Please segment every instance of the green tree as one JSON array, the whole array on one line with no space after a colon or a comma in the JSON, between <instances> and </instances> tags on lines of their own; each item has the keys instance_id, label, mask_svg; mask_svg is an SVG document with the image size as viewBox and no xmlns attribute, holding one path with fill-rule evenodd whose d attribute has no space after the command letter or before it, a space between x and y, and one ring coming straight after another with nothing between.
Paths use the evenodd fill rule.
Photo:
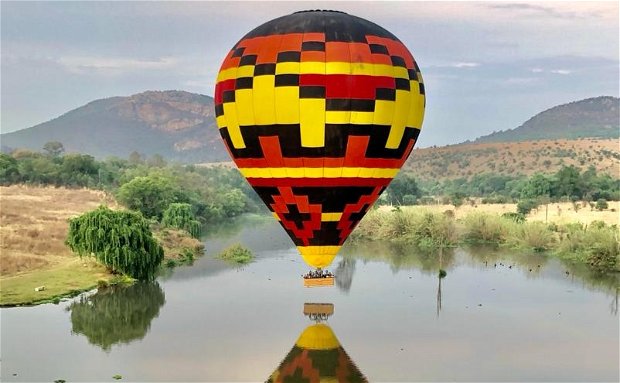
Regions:
<instances>
[{"instance_id":1,"label":"green tree","mask_svg":"<svg viewBox=\"0 0 620 383\"><path fill-rule=\"evenodd\" d=\"M462 205L466 196L464 193L456 191L455 191L450 194L450 202L457 208Z\"/></svg>"},{"instance_id":2,"label":"green tree","mask_svg":"<svg viewBox=\"0 0 620 383\"><path fill-rule=\"evenodd\" d=\"M193 237L198 238L200 235L201 227L200 222L196 220L194 214L193 214L191 205L186 203L173 203L168 206L163 215L162 222L164 226L176 228L184 230L190 233Z\"/></svg>"},{"instance_id":3,"label":"green tree","mask_svg":"<svg viewBox=\"0 0 620 383\"><path fill-rule=\"evenodd\" d=\"M0 184L4 185L8 185L13 183L18 182L20 174L19 171L17 160L11 156L4 153L0 153Z\"/></svg>"},{"instance_id":4,"label":"green tree","mask_svg":"<svg viewBox=\"0 0 620 383\"><path fill-rule=\"evenodd\" d=\"M54 157L57 157L64 153L65 149L62 143L57 141L51 141L44 144L43 149L47 155Z\"/></svg>"},{"instance_id":5,"label":"green tree","mask_svg":"<svg viewBox=\"0 0 620 383\"><path fill-rule=\"evenodd\" d=\"M552 184L552 180L544 174L540 173L534 173L526 182L521 191L521 199L534 199L541 196L549 196L551 192Z\"/></svg>"},{"instance_id":6,"label":"green tree","mask_svg":"<svg viewBox=\"0 0 620 383\"><path fill-rule=\"evenodd\" d=\"M404 204L404 196L409 195L415 198L419 198L422 194L416 183L415 178L403 172L399 172L395 178L391 182L387 189L387 199L391 204L400 205Z\"/></svg>"},{"instance_id":7,"label":"green tree","mask_svg":"<svg viewBox=\"0 0 620 383\"><path fill-rule=\"evenodd\" d=\"M120 272L140 280L149 280L153 278L163 258L163 249L154 238L147 222L139 213L128 211L115 211L101 205L98 209L86 213L69 221L70 225L66 243L72 251L82 256L93 256L99 261L114 272Z\"/></svg>"},{"instance_id":8,"label":"green tree","mask_svg":"<svg viewBox=\"0 0 620 383\"><path fill-rule=\"evenodd\" d=\"M145 217L149 218L154 217L159 220L162 218L164 210L172 203L177 202L181 202L179 198L183 193L167 178L154 175L151 176L137 177L121 186L118 191L117 197L120 202L130 209L140 211Z\"/></svg>"},{"instance_id":9,"label":"green tree","mask_svg":"<svg viewBox=\"0 0 620 383\"><path fill-rule=\"evenodd\" d=\"M94 185L98 175L99 167L93 156L82 154L68 154L62 157L62 163L60 171L63 184L68 185L74 185L85 186Z\"/></svg>"},{"instance_id":10,"label":"green tree","mask_svg":"<svg viewBox=\"0 0 620 383\"><path fill-rule=\"evenodd\" d=\"M580 170L573 166L564 166L555 174L554 181L551 192L552 196L559 198L565 196L569 197L574 195L579 197L583 197L583 186L579 171Z\"/></svg>"},{"instance_id":11,"label":"green tree","mask_svg":"<svg viewBox=\"0 0 620 383\"><path fill-rule=\"evenodd\" d=\"M246 197L240 189L234 188L229 190L222 195L223 199L222 207L224 214L228 217L233 217L238 215L244 212L246 207Z\"/></svg>"}]
</instances>

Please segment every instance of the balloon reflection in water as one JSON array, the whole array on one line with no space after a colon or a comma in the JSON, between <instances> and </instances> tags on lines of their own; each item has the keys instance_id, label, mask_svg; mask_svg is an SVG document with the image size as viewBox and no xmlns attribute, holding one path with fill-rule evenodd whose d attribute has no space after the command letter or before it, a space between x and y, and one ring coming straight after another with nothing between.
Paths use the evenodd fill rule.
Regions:
<instances>
[{"instance_id":1,"label":"balloon reflection in water","mask_svg":"<svg viewBox=\"0 0 620 383\"><path fill-rule=\"evenodd\" d=\"M214 97L216 120L227 149L241 172L290 236L307 264L316 268L323 268L329 265L351 232L395 176L412 151L422 126L425 104L425 90L419 67L410 52L396 36L374 23L342 12L319 10L299 12L269 21L246 34L227 54L218 73Z\"/></svg>"},{"instance_id":2,"label":"balloon reflection in water","mask_svg":"<svg viewBox=\"0 0 620 383\"><path fill-rule=\"evenodd\" d=\"M303 331L293 347L277 369L266 382L270 383L297 382L317 383L322 382L367 382L367 380L344 350L330 327L324 322L333 312L333 304L308 304L304 304L304 313L315 322Z\"/></svg>"},{"instance_id":3,"label":"balloon reflection in water","mask_svg":"<svg viewBox=\"0 0 620 383\"><path fill-rule=\"evenodd\" d=\"M66 309L71 312L72 333L85 335L89 342L100 347L105 351L109 351L112 345L129 343L133 341L143 339L149 331L152 320L158 316L160 309L165 304L165 294L157 282L139 282L129 286L112 286L100 289L97 293L87 296L82 296Z\"/></svg>"}]
</instances>

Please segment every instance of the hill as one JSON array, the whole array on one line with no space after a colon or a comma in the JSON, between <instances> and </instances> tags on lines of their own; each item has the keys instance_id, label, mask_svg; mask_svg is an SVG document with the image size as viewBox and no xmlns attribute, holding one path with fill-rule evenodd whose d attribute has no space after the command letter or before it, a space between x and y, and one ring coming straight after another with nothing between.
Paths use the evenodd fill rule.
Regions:
<instances>
[{"instance_id":1,"label":"hill","mask_svg":"<svg viewBox=\"0 0 620 383\"><path fill-rule=\"evenodd\" d=\"M584 170L593 165L599 173L606 173L615 178L620 178L620 150L617 139L584 138L575 140L558 139L554 140L544 140L503 143L470 143L431 148L414 149L403 169L417 178L425 180L437 180L461 178L469 178L475 174L490 173L509 175L530 175L536 172L548 173L555 173L563 166L573 165Z\"/></svg>"},{"instance_id":2,"label":"hill","mask_svg":"<svg viewBox=\"0 0 620 383\"><path fill-rule=\"evenodd\" d=\"M94 101L48 122L26 129L1 135L3 151L8 147L40 150L47 141L61 141L68 152L82 152L101 158L116 156L127 158L131 152L137 151L148 156L159 154L168 159L188 163L211 163L230 160L215 124L213 101L212 97L180 91L149 91L126 97L116 97ZM584 169L593 164L599 171L618 176L620 153L618 146L619 98L597 97L554 107L535 116L518 128L489 135L472 142L436 148L416 148L405 167L420 178L428 179L465 177L486 172L509 174L530 174L537 171L554 172L563 165L576 165ZM613 139L591 138L571 140L576 135L615 137Z\"/></svg>"},{"instance_id":3,"label":"hill","mask_svg":"<svg viewBox=\"0 0 620 383\"><path fill-rule=\"evenodd\" d=\"M573 102L553 107L538 114L528 120L520 126L514 129L497 132L478 138L474 142L479 143L527 141L545 139L574 139L587 137L614 138L620 137L620 98L602 96Z\"/></svg>"},{"instance_id":4,"label":"hill","mask_svg":"<svg viewBox=\"0 0 620 383\"><path fill-rule=\"evenodd\" d=\"M99 158L114 156L126 158L134 151L150 156L159 154L168 159L187 162L221 161L229 158L223 145L215 123L213 99L207 96L180 91L149 91L126 97L114 97L94 101L47 122L22 130L1 135L3 151L9 148L25 148L39 151L47 141L57 141L62 142L67 152L76 152L87 153Z\"/></svg>"}]
</instances>

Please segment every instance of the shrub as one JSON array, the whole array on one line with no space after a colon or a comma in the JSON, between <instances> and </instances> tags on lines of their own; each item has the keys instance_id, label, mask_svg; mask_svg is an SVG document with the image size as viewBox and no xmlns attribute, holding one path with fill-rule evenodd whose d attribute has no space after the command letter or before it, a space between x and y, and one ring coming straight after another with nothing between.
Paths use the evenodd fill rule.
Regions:
<instances>
[{"instance_id":1,"label":"shrub","mask_svg":"<svg viewBox=\"0 0 620 383\"><path fill-rule=\"evenodd\" d=\"M602 199L598 199L596 203L595 208L600 211L608 209L608 204L606 200L601 198Z\"/></svg>"},{"instance_id":2,"label":"shrub","mask_svg":"<svg viewBox=\"0 0 620 383\"><path fill-rule=\"evenodd\" d=\"M526 199L524 200L520 200L517 204L517 213L519 213L525 215L529 214L534 208L538 207L538 203L536 200L530 199Z\"/></svg>"},{"instance_id":3,"label":"shrub","mask_svg":"<svg viewBox=\"0 0 620 383\"><path fill-rule=\"evenodd\" d=\"M111 270L115 272L120 272L137 279L148 280L153 278L163 258L163 249L154 238L147 222L139 213L128 211L114 211L106 207L102 206L97 209L70 220L70 226L66 244L75 252L82 256L93 256Z\"/></svg>"},{"instance_id":4,"label":"shrub","mask_svg":"<svg viewBox=\"0 0 620 383\"><path fill-rule=\"evenodd\" d=\"M252 261L254 257L253 253L248 249L239 244L235 244L225 249L219 253L219 258L226 260L235 262L239 264L244 264L248 263Z\"/></svg>"},{"instance_id":5,"label":"shrub","mask_svg":"<svg viewBox=\"0 0 620 383\"><path fill-rule=\"evenodd\" d=\"M465 241L475 243L504 243L509 230L508 226L511 222L499 216L481 213L472 213L465 218L463 222L464 225L462 234Z\"/></svg>"},{"instance_id":6,"label":"shrub","mask_svg":"<svg viewBox=\"0 0 620 383\"><path fill-rule=\"evenodd\" d=\"M526 219L524 214L511 212L509 212L502 214L502 216L503 218L511 220L517 223L524 223Z\"/></svg>"},{"instance_id":7,"label":"shrub","mask_svg":"<svg viewBox=\"0 0 620 383\"><path fill-rule=\"evenodd\" d=\"M454 219L440 213L425 212L417 213L408 212L405 218L408 224L408 228L405 232L403 239L419 247L450 247L455 245L458 240L458 235L456 225Z\"/></svg>"},{"instance_id":8,"label":"shrub","mask_svg":"<svg viewBox=\"0 0 620 383\"><path fill-rule=\"evenodd\" d=\"M200 236L201 226L194 216L191 205L186 203L171 203L164 212L162 220L162 225L184 230L191 234L193 237L197 238Z\"/></svg>"},{"instance_id":9,"label":"shrub","mask_svg":"<svg viewBox=\"0 0 620 383\"><path fill-rule=\"evenodd\" d=\"M515 236L511 238L511 242L519 247L529 248L535 251L544 251L550 249L554 241L553 233L546 224L539 222L533 222L527 224L518 226L514 233Z\"/></svg>"},{"instance_id":10,"label":"shrub","mask_svg":"<svg viewBox=\"0 0 620 383\"><path fill-rule=\"evenodd\" d=\"M612 226L606 226L602 221L593 221L587 228L580 225L565 225L562 227L563 231L563 236L556 249L556 253L562 257L585 262L597 270L602 271L615 271L620 265L620 245L616 228Z\"/></svg>"}]
</instances>

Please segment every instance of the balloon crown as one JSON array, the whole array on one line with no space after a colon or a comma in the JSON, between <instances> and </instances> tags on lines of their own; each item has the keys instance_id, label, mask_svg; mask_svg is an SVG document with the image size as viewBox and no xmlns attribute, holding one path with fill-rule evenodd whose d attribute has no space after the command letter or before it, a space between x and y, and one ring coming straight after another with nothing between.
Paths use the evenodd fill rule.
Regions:
<instances>
[{"instance_id":1,"label":"balloon crown","mask_svg":"<svg viewBox=\"0 0 620 383\"><path fill-rule=\"evenodd\" d=\"M335 10L323 10L318 9L314 10L305 10L294 12L293 14L303 13L316 12L327 12L336 13L347 14L346 12Z\"/></svg>"}]
</instances>

